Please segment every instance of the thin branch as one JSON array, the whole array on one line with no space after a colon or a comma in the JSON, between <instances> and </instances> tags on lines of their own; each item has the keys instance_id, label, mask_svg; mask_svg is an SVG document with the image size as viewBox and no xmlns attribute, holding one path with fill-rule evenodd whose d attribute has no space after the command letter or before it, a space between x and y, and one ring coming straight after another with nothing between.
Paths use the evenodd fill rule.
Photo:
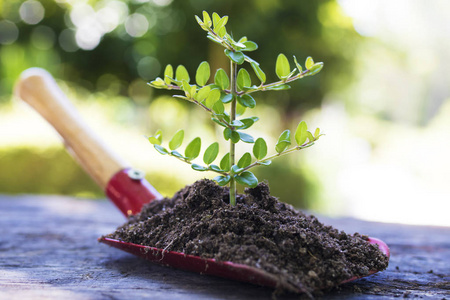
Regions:
<instances>
[{"instance_id":1,"label":"thin branch","mask_svg":"<svg viewBox=\"0 0 450 300\"><path fill-rule=\"evenodd\" d=\"M211 29L210 27L208 32L215 38L224 46L229 50L233 51L234 52L237 50L233 48L233 46L228 43L226 39L221 38L212 28Z\"/></svg>"},{"instance_id":2,"label":"thin branch","mask_svg":"<svg viewBox=\"0 0 450 300\"><path fill-rule=\"evenodd\" d=\"M260 91L267 91L268 88L276 86L283 84L289 83L298 79L300 79L306 76L309 71L310 70L305 70L305 71L287 79L288 80L282 80L272 83L266 85L262 85L260 86L256 89L248 91L247 92L243 91L238 93L240 95L245 94L249 94Z\"/></svg>"},{"instance_id":3,"label":"thin branch","mask_svg":"<svg viewBox=\"0 0 450 300\"><path fill-rule=\"evenodd\" d=\"M248 166L244 168L243 168L242 172L247 170L251 168L261 164L263 162L265 162L284 155L287 154L300 150L311 147L314 143L316 140L312 141L307 142L309 143L304 143L304 144L300 146L296 146L290 149L283 151L284 152L274 154L261 160L258 160L254 162Z\"/></svg>"},{"instance_id":4,"label":"thin branch","mask_svg":"<svg viewBox=\"0 0 450 300\"><path fill-rule=\"evenodd\" d=\"M193 163L185 158L174 155L173 154L169 152L168 154L171 156L172 156L178 159L183 162L188 163L186 164L192 165ZM208 169L204 171L210 171L218 173L222 175L228 175L230 174L224 171L219 171L208 168L206 168Z\"/></svg>"},{"instance_id":5,"label":"thin branch","mask_svg":"<svg viewBox=\"0 0 450 300\"><path fill-rule=\"evenodd\" d=\"M164 89L171 90L182 90L180 86L171 84L166 86L168 87Z\"/></svg>"},{"instance_id":6,"label":"thin branch","mask_svg":"<svg viewBox=\"0 0 450 300\"><path fill-rule=\"evenodd\" d=\"M220 116L214 112L214 111L203 104L192 98L190 98L180 95L173 95L174 98L178 98L186 100L195 104L199 106L209 113L214 117L218 118ZM219 120L223 123L229 128L233 130L234 130L234 127L230 126L232 125L225 120L223 119L221 120Z\"/></svg>"}]
</instances>

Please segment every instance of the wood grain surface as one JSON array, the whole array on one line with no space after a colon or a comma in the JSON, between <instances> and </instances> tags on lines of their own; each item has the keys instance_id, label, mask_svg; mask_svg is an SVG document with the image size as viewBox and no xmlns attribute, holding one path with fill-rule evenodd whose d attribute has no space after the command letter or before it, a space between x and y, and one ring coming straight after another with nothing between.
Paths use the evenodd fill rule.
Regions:
<instances>
[{"instance_id":1,"label":"wood grain surface","mask_svg":"<svg viewBox=\"0 0 450 300\"><path fill-rule=\"evenodd\" d=\"M106 201L97 201L56 196L12 196L0 195L0 299L212 299L272 299L274 290L247 284L177 270L152 264L131 255L98 243L96 239L103 234L109 233L124 222L124 218L114 206ZM391 259L389 268L385 271L326 293L318 299L386 299L409 298L450 299L450 228L409 226L366 222L353 219L336 219L320 218L322 222L332 225L349 233L358 232L382 239L391 247ZM276 295L277 299L301 299L306 297L297 295Z\"/></svg>"}]
</instances>

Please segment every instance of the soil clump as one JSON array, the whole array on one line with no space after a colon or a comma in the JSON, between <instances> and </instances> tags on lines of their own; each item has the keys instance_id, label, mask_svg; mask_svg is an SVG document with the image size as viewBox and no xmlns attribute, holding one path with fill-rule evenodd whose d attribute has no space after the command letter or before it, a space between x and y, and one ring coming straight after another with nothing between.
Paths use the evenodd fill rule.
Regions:
<instances>
[{"instance_id":1,"label":"soil clump","mask_svg":"<svg viewBox=\"0 0 450 300\"><path fill-rule=\"evenodd\" d=\"M383 270L387 268L388 259L377 247L367 242L368 237L357 233L350 235L319 222L316 217L303 214L292 207L279 201L270 195L268 186L262 182L255 188L249 188L237 197L237 206L231 207L228 203L228 188L219 186L212 181L204 179L184 188L176 193L174 197L152 202L143 207L141 213L130 217L128 222L106 237L128 242L224 261L230 261L260 268L279 277L283 281L289 282L309 292L332 288L349 278L366 275L372 270Z\"/></svg>"}]
</instances>

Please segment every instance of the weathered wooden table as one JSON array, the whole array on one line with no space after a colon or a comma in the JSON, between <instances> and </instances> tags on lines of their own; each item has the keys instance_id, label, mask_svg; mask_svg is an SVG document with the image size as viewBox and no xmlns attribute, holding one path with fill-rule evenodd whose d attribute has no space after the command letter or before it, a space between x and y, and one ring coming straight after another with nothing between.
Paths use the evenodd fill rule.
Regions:
<instances>
[{"instance_id":1,"label":"weathered wooden table","mask_svg":"<svg viewBox=\"0 0 450 300\"><path fill-rule=\"evenodd\" d=\"M0 299L146 299L272 299L272 289L176 270L152 264L126 253L97 242L97 238L103 234L109 233L124 222L124 217L108 201L96 201L53 196L10 196L2 195L0 199ZM438 299L450 299L450 228L405 226L401 225L372 223L349 219L334 219L320 218L323 222L352 233L356 231L383 239L391 248L391 259L389 268L385 271L346 285L321 297L325 299L388 299L402 297L414 297ZM305 297L296 295L281 295L277 299L297 299Z\"/></svg>"}]
</instances>

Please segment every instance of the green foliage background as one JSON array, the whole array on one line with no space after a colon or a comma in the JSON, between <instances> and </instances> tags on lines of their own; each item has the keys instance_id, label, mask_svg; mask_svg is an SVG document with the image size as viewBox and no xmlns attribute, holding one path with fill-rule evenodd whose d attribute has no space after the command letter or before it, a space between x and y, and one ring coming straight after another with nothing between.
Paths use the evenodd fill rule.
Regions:
<instances>
[{"instance_id":1,"label":"green foliage background","mask_svg":"<svg viewBox=\"0 0 450 300\"><path fill-rule=\"evenodd\" d=\"M21 22L18 13L22 1L2 1L0 13L2 18L15 22L19 30L19 38L14 44L1 46L0 54L2 66L1 73L1 91L3 101L7 100L13 83L22 70L30 66L42 66L50 70L56 77L74 82L95 91L102 75L111 74L120 87L117 91L126 96L128 85L135 79L140 77L137 68L140 60L150 56L158 61L150 64L145 80L153 79L167 63L186 65L188 70L195 70L200 62L206 59L216 62L212 69L229 67L220 47L215 45L205 38L194 19L194 14L201 14L201 10L216 11L223 15L230 15L233 21L230 28L237 36L246 35L259 44L259 50L254 53L254 59L260 62L269 77L268 81L275 79L274 69L276 56L282 52L289 56L296 55L299 59L311 55L318 61L326 62L327 72L318 77L308 81L277 99L277 106L282 106L288 111L293 107L304 109L319 105L326 92L340 87L351 80L353 65L352 56L360 39L352 27L343 22L333 22L339 16L339 7L334 0L307 1L285 0L252 0L244 2L235 0L219 1L192 0L188 1L174 1L169 5L161 7L150 1L146 3L136 3L132 1L122 1L129 6L129 14L140 13L146 16L154 25L143 36L136 38L130 37L125 31L123 24L104 36L100 44L94 50L69 52L64 51L58 42L58 37L64 29L76 29L70 20L71 5L61 1L41 0L46 12L45 17L39 24L31 25ZM31 40L34 29L38 26L47 26L53 30L54 36L42 37L54 46L46 50L36 49ZM100 5L101 1L92 1L91 6Z\"/></svg>"},{"instance_id":2,"label":"green foliage background","mask_svg":"<svg viewBox=\"0 0 450 300\"><path fill-rule=\"evenodd\" d=\"M228 27L235 36L245 35L259 44L259 49L251 55L261 64L268 77L268 81L275 80L275 63L278 53L283 52L290 58L295 54L300 61L310 54L318 61L325 61L326 71L292 86L292 90L258 96L258 100L274 106L283 113L281 121L285 126L309 109L319 106L325 95L346 87L353 77L354 63L353 56L362 38L355 32L350 22L342 14L339 6L335 0L306 1L288 0L210 1L206 0L166 1L167 5L161 5L164 1L141 1L121 0L128 8L128 14L139 13L146 17L150 25L149 29L143 36L135 37L128 36L123 22L112 31L103 36L99 45L92 50L65 51L58 40L62 32L69 29L74 35L77 28L71 20L70 14L76 1L67 1L38 0L45 8L45 18L36 25L25 24L20 17L19 10L24 1L14 1L0 0L0 20L7 20L14 23L19 31L18 39L14 43L0 45L0 103L10 101L13 84L21 72L27 68L36 66L45 68L55 76L91 93L99 92L127 97L132 106L147 106L153 98L169 93L162 91L155 91L152 96L137 97L130 92L130 88L134 83L147 81L156 77L167 63L185 65L192 75L202 59L212 62L211 69L223 68L228 69L227 59L220 47L206 39L194 18L195 14L200 15L202 10L216 11L221 15L229 15L232 20ZM83 172L69 172L71 168L63 156L46 155L39 150L2 149L3 153L0 157L0 192L58 193L69 194L91 193L99 195L91 183L87 184ZM73 185L70 189L52 181L39 185L53 186L53 190L24 188L34 186L31 176L28 183L22 178L22 187L12 183L18 180L9 167L20 160L22 169L30 169L33 164L28 162L27 155L33 156L41 174L54 171L49 167L38 167L44 161L59 161L58 165L66 166ZM283 174L270 179L272 190L276 190L282 199L289 198L290 192L283 178L288 177L302 187L302 199L311 194L311 185L302 173L291 168L286 164L278 166L285 170ZM88 4L97 9L111 1L89 0ZM302 200L298 205L307 205L307 201ZM142 118L136 118L136 122L141 122ZM267 178L263 173L260 178ZM68 181L67 176L62 180Z\"/></svg>"}]
</instances>

